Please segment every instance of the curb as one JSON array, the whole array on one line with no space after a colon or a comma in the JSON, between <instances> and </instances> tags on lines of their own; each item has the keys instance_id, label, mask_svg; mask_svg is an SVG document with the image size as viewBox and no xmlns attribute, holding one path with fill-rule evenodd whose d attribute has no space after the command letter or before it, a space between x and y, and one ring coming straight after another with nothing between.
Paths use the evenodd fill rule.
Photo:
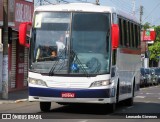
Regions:
<instances>
[{"instance_id":1,"label":"curb","mask_svg":"<svg viewBox=\"0 0 160 122\"><path fill-rule=\"evenodd\" d=\"M8 104L15 103L15 101L13 100L0 100L0 104Z\"/></svg>"},{"instance_id":2,"label":"curb","mask_svg":"<svg viewBox=\"0 0 160 122\"><path fill-rule=\"evenodd\" d=\"M27 99L21 99L17 100L0 100L0 104L11 104L16 103L25 102L29 100Z\"/></svg>"},{"instance_id":3,"label":"curb","mask_svg":"<svg viewBox=\"0 0 160 122\"><path fill-rule=\"evenodd\" d=\"M25 102L29 100L27 99L21 99L14 101L16 103Z\"/></svg>"}]
</instances>

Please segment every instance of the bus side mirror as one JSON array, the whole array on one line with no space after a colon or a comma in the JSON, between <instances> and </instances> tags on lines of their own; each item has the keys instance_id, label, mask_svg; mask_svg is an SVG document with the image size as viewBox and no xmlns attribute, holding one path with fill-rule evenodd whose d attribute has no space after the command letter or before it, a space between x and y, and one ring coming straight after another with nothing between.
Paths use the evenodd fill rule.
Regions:
<instances>
[{"instance_id":1,"label":"bus side mirror","mask_svg":"<svg viewBox=\"0 0 160 122\"><path fill-rule=\"evenodd\" d=\"M111 32L112 44L112 49L117 49L119 45L119 28L118 24L112 24L111 28Z\"/></svg>"},{"instance_id":2,"label":"bus side mirror","mask_svg":"<svg viewBox=\"0 0 160 122\"><path fill-rule=\"evenodd\" d=\"M30 46L28 42L27 44L27 28L30 24L31 27L31 22L24 22L20 24L19 29L19 41L20 45L22 45L29 48Z\"/></svg>"}]
</instances>

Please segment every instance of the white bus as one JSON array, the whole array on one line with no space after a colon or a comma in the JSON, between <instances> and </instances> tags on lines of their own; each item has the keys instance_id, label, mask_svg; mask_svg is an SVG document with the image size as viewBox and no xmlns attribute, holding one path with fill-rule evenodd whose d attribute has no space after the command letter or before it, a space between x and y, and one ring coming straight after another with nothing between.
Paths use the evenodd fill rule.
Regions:
<instances>
[{"instance_id":1,"label":"white bus","mask_svg":"<svg viewBox=\"0 0 160 122\"><path fill-rule=\"evenodd\" d=\"M140 51L140 25L136 19L130 15L124 13L115 9L116 8L105 6L101 6L89 3L70 3L68 4L63 4L42 6L35 8L29 44L26 40L26 36L27 26L32 23L21 23L19 30L19 36L20 44L29 47L29 66L28 77L29 101L39 101L41 111L49 111L51 107L51 102L55 102L61 104L83 103L104 104L104 105L108 104L111 111L115 110L116 103L125 99L128 105L132 105L135 94L139 89L141 60Z\"/></svg>"}]
</instances>

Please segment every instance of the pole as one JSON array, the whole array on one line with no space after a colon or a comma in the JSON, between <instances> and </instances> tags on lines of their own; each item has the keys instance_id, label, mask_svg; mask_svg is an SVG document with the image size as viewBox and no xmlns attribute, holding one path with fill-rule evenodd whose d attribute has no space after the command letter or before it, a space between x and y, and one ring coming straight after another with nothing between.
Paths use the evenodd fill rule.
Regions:
<instances>
[{"instance_id":1,"label":"pole","mask_svg":"<svg viewBox=\"0 0 160 122\"><path fill-rule=\"evenodd\" d=\"M135 15L135 0L132 0L133 7L132 8L132 13L134 17Z\"/></svg>"},{"instance_id":2,"label":"pole","mask_svg":"<svg viewBox=\"0 0 160 122\"><path fill-rule=\"evenodd\" d=\"M96 5L100 5L99 2L99 0L96 0Z\"/></svg>"},{"instance_id":3,"label":"pole","mask_svg":"<svg viewBox=\"0 0 160 122\"><path fill-rule=\"evenodd\" d=\"M3 38L2 36L3 42L3 66L2 73L3 71L2 78L2 98L4 99L8 99L8 0L3 0Z\"/></svg>"},{"instance_id":4,"label":"pole","mask_svg":"<svg viewBox=\"0 0 160 122\"><path fill-rule=\"evenodd\" d=\"M142 20L143 10L143 6L140 6L140 24L142 24Z\"/></svg>"}]
</instances>

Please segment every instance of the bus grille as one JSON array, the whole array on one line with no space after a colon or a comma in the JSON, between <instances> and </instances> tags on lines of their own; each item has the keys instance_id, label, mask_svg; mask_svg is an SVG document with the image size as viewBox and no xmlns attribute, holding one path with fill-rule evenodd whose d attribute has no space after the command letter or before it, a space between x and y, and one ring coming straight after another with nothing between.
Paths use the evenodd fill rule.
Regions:
<instances>
[{"instance_id":1,"label":"bus grille","mask_svg":"<svg viewBox=\"0 0 160 122\"><path fill-rule=\"evenodd\" d=\"M90 84L91 83L84 81L86 82L61 82L57 81L59 82L52 81L48 81L47 84L48 87L59 88L89 88Z\"/></svg>"}]
</instances>

